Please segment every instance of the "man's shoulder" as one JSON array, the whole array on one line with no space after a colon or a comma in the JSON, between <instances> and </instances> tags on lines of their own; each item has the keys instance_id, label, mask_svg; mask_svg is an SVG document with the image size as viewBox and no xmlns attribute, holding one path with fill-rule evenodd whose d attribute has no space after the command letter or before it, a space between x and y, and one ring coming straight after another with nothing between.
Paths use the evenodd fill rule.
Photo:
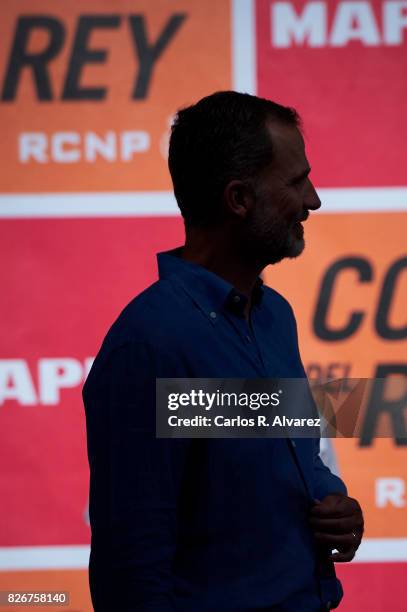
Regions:
<instances>
[{"instance_id":1,"label":"man's shoulder","mask_svg":"<svg viewBox=\"0 0 407 612\"><path fill-rule=\"evenodd\" d=\"M126 353L133 350L132 347L141 354L150 354L160 348L165 348L170 332L175 329L178 319L182 320L180 289L173 284L165 280L158 280L135 296L121 311L108 330L96 355L86 386L90 386L89 380L95 377L97 373L102 372L111 355L117 351Z\"/></svg>"},{"instance_id":2,"label":"man's shoulder","mask_svg":"<svg viewBox=\"0 0 407 612\"><path fill-rule=\"evenodd\" d=\"M108 331L104 342L117 343L128 341L151 343L152 339L156 332L162 331L175 323L177 319L181 319L180 304L182 300L181 289L166 280L158 280L134 297L123 309L117 317Z\"/></svg>"},{"instance_id":3,"label":"man's shoulder","mask_svg":"<svg viewBox=\"0 0 407 612\"><path fill-rule=\"evenodd\" d=\"M180 284L164 279L160 279L135 296L122 310L108 330L98 353L98 357L105 357L119 347L129 343L148 346L154 352L162 352L180 341L180 334L184 333L188 326L194 325L193 314L196 310L191 303L191 309L188 308L188 297Z\"/></svg>"}]
</instances>

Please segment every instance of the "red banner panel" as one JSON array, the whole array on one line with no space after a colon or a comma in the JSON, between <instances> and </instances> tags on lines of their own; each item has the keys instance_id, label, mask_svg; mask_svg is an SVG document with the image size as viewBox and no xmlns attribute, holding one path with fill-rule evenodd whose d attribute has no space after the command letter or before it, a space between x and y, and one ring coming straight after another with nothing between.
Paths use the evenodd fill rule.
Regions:
<instances>
[{"instance_id":1,"label":"red banner panel","mask_svg":"<svg viewBox=\"0 0 407 612\"><path fill-rule=\"evenodd\" d=\"M85 421L81 395L81 388L94 357L107 330L128 302L157 278L155 253L182 243L183 227L179 218L134 218L130 219L47 220L1 221L2 247L14 265L0 268L0 283L7 298L0 301L0 318L2 322L2 357L0 361L0 430L2 434L0 449L0 481L1 499L0 546L81 544L90 541L87 521L88 469L86 453Z\"/></svg>"},{"instance_id":2,"label":"red banner panel","mask_svg":"<svg viewBox=\"0 0 407 612\"><path fill-rule=\"evenodd\" d=\"M297 108L304 120L310 160L312 164L314 182L321 187L380 186L406 185L405 168L407 164L407 123L403 118L407 102L407 4L403 1L384 1L378 0L357 2L332 0L306 2L298 0L288 1L256 0L256 42L258 94Z\"/></svg>"}]
</instances>

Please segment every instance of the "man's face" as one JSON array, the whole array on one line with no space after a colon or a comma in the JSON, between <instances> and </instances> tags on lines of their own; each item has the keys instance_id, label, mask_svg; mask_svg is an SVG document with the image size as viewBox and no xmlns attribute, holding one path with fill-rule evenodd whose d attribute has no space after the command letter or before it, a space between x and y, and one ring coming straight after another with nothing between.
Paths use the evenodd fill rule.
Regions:
<instances>
[{"instance_id":1,"label":"man's face","mask_svg":"<svg viewBox=\"0 0 407 612\"><path fill-rule=\"evenodd\" d=\"M264 265L276 263L286 257L292 258L298 256L304 249L304 230L301 222L307 219L310 210L316 210L322 204L308 176L310 169L305 153L304 141L298 128L273 122L267 125L274 147L274 159L252 183L255 197L255 204L247 220L244 241L252 255Z\"/></svg>"}]
</instances>

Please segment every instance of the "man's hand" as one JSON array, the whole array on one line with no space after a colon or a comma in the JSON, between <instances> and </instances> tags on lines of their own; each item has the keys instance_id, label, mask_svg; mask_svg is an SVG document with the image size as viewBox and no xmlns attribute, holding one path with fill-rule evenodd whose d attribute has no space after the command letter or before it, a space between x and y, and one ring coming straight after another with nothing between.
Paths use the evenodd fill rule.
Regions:
<instances>
[{"instance_id":1,"label":"man's hand","mask_svg":"<svg viewBox=\"0 0 407 612\"><path fill-rule=\"evenodd\" d=\"M362 539L364 527L364 523L362 511L359 504L356 500L341 493L327 495L322 501L317 500L310 513L310 521L317 543L329 552L328 557L335 562L347 562L353 559ZM335 548L338 552L332 553Z\"/></svg>"}]
</instances>

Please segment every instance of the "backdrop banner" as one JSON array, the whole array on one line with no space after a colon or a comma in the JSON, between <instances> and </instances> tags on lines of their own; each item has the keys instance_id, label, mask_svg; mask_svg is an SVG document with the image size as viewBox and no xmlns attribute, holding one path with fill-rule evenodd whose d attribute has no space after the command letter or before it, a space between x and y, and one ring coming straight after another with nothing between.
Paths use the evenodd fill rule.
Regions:
<instances>
[{"instance_id":1,"label":"backdrop banner","mask_svg":"<svg viewBox=\"0 0 407 612\"><path fill-rule=\"evenodd\" d=\"M172 192L166 161L170 126L175 110L219 89L235 89L262 96L296 108L303 119L307 155L323 206L304 223L306 249L299 259L285 261L264 271L264 281L285 296L293 306L297 321L301 353L309 378L319 384L338 379L407 377L407 254L406 249L407 211L407 125L404 119L407 96L407 1L195 0L89 0L67 3L2 0L0 27L0 120L2 125L0 207L1 282L0 407L0 590L70 591L69 611L91 611L86 569L89 555L88 484L85 425L81 388L106 332L128 301L157 279L155 253L183 244L183 226ZM346 481L350 494L359 500L365 512L366 536L354 563L337 567L346 593L340 610L400 611L406 608L403 586L407 570L407 437L391 434L394 414L405 427L406 396L395 408L389 395L371 411L368 432L364 439L323 440L322 456ZM376 432L385 427L391 436L380 440Z\"/></svg>"}]
</instances>

